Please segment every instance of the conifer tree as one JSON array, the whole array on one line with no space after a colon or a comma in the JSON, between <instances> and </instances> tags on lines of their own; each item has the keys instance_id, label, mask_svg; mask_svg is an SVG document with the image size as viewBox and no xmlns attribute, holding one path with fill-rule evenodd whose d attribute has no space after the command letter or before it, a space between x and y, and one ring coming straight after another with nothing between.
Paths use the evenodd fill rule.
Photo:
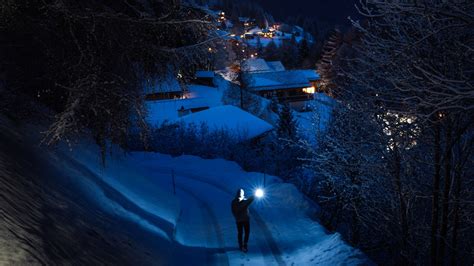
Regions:
<instances>
[{"instance_id":1,"label":"conifer tree","mask_svg":"<svg viewBox=\"0 0 474 266\"><path fill-rule=\"evenodd\" d=\"M279 138L291 140L295 140L297 136L297 123L294 117L291 109L288 103L285 103L281 108L278 114L278 126L277 133Z\"/></svg>"}]
</instances>

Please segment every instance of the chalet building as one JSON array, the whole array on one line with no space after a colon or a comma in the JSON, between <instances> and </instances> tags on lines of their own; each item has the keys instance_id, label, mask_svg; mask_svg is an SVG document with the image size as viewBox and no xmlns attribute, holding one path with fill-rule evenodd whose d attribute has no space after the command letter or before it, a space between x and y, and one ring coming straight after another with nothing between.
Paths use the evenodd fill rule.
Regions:
<instances>
[{"instance_id":1,"label":"chalet building","mask_svg":"<svg viewBox=\"0 0 474 266\"><path fill-rule=\"evenodd\" d=\"M245 30L246 30L255 26L256 24L256 20L248 17L239 17L239 21Z\"/></svg>"},{"instance_id":2,"label":"chalet building","mask_svg":"<svg viewBox=\"0 0 474 266\"><path fill-rule=\"evenodd\" d=\"M174 99L178 99L183 98L185 88L181 85L175 77L169 74L166 78L160 80L160 79L149 80L145 81L144 88L145 100L159 100Z\"/></svg>"},{"instance_id":3,"label":"chalet building","mask_svg":"<svg viewBox=\"0 0 474 266\"><path fill-rule=\"evenodd\" d=\"M305 75L308 80L313 88L314 88L314 92L313 93L317 92L321 92L320 89L320 77L318 73L314 70L298 70L301 72Z\"/></svg>"},{"instance_id":4,"label":"chalet building","mask_svg":"<svg viewBox=\"0 0 474 266\"><path fill-rule=\"evenodd\" d=\"M244 88L249 91L254 92L262 96L270 99L276 97L281 102L286 102L296 109L302 109L308 101L313 99L314 94L317 90L317 86L319 81L319 75L313 70L286 70L282 63L278 61L268 62L262 59L248 59L242 63L241 67L242 81Z\"/></svg>"},{"instance_id":5,"label":"chalet building","mask_svg":"<svg viewBox=\"0 0 474 266\"><path fill-rule=\"evenodd\" d=\"M257 37L257 36L263 38L273 38L277 36L277 33L273 27L266 28L262 29L259 27L257 26L247 30L243 36L246 39L253 39Z\"/></svg>"},{"instance_id":6,"label":"chalet building","mask_svg":"<svg viewBox=\"0 0 474 266\"><path fill-rule=\"evenodd\" d=\"M213 87L215 86L214 81L215 75L214 71L210 71L201 70L197 71L196 70L195 78L194 82L197 84L206 86Z\"/></svg>"}]
</instances>

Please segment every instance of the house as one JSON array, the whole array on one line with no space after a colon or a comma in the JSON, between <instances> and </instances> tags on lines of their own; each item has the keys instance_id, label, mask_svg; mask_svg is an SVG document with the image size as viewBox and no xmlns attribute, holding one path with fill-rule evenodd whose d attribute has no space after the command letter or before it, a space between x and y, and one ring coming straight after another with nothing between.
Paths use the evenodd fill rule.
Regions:
<instances>
[{"instance_id":1,"label":"house","mask_svg":"<svg viewBox=\"0 0 474 266\"><path fill-rule=\"evenodd\" d=\"M259 137L272 130L274 127L267 122L237 107L230 105L224 105L222 106L216 106L200 112L184 116L176 121L188 125L200 126L202 124L206 124L211 131L220 130L225 131L234 136L237 140L244 141L251 140Z\"/></svg>"},{"instance_id":2,"label":"house","mask_svg":"<svg viewBox=\"0 0 474 266\"><path fill-rule=\"evenodd\" d=\"M145 104L148 116L147 121L154 126L158 126L164 122L173 122L181 117L209 109L209 108L222 105L222 101L223 89L201 85L189 84L186 92L182 98L176 99L170 99L146 101Z\"/></svg>"},{"instance_id":3,"label":"house","mask_svg":"<svg viewBox=\"0 0 474 266\"><path fill-rule=\"evenodd\" d=\"M157 100L174 99L178 99L183 97L184 92L184 88L172 74L170 74L162 78L149 79L145 81L143 86L144 88L145 100Z\"/></svg>"},{"instance_id":4,"label":"house","mask_svg":"<svg viewBox=\"0 0 474 266\"><path fill-rule=\"evenodd\" d=\"M264 59L256 58L252 59L250 59L246 60L241 63L241 71L244 73L252 73L267 72L271 72L272 70L268 64Z\"/></svg>"},{"instance_id":5,"label":"house","mask_svg":"<svg viewBox=\"0 0 474 266\"><path fill-rule=\"evenodd\" d=\"M241 64L241 69L242 83L244 88L261 96L268 98L276 97L279 102L286 102L296 109L302 109L306 104L306 102L313 99L313 95L316 91L317 85L319 81L319 76L315 70L286 70L282 63L278 61L268 62L262 59L248 59Z\"/></svg>"},{"instance_id":6,"label":"house","mask_svg":"<svg viewBox=\"0 0 474 266\"><path fill-rule=\"evenodd\" d=\"M314 88L315 92L319 92L320 82L320 77L318 73L314 70L306 69L308 70L298 70L300 71L304 74L309 81L312 87Z\"/></svg>"},{"instance_id":7,"label":"house","mask_svg":"<svg viewBox=\"0 0 474 266\"><path fill-rule=\"evenodd\" d=\"M148 114L147 120L150 125L154 126L158 126L165 122L173 122L180 117L197 112L208 109L209 105L199 99L173 99L169 100L148 101L144 103Z\"/></svg>"},{"instance_id":8,"label":"house","mask_svg":"<svg viewBox=\"0 0 474 266\"><path fill-rule=\"evenodd\" d=\"M256 20L248 17L239 17L239 21L242 25L245 28L243 29L248 29L256 25Z\"/></svg>"},{"instance_id":9,"label":"house","mask_svg":"<svg viewBox=\"0 0 474 266\"><path fill-rule=\"evenodd\" d=\"M215 86L214 81L215 75L214 71L210 71L200 70L198 71L196 71L195 78L195 83L201 85L213 87Z\"/></svg>"},{"instance_id":10,"label":"house","mask_svg":"<svg viewBox=\"0 0 474 266\"><path fill-rule=\"evenodd\" d=\"M243 80L245 84L245 88L250 91L254 92L264 97L269 98L276 96L280 102L297 102L311 100L314 92L310 92L311 84L303 72L296 70L287 70L283 71L271 72L249 73L243 74Z\"/></svg>"}]
</instances>

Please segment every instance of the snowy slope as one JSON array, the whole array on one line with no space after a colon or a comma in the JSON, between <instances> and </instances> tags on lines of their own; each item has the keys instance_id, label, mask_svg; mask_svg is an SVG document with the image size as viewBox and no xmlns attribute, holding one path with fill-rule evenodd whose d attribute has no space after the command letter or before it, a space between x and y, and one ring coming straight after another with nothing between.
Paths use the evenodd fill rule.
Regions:
<instances>
[{"instance_id":1,"label":"snowy slope","mask_svg":"<svg viewBox=\"0 0 474 266\"><path fill-rule=\"evenodd\" d=\"M170 223L138 206L137 201L124 196L125 192L116 189L102 180L98 172L93 172L76 160L76 156L62 147L51 149L38 145L39 132L44 131L44 127L22 127L0 116L0 214L0 265L164 265L172 263L166 255L174 250L174 243L167 239L167 231L173 228Z\"/></svg>"},{"instance_id":2,"label":"snowy slope","mask_svg":"<svg viewBox=\"0 0 474 266\"><path fill-rule=\"evenodd\" d=\"M236 163L220 159L206 160L192 156L173 157L161 154L140 152L126 155L116 151L114 156L108 156L105 169L101 166L97 148L87 141L82 141L70 151L67 145L59 145L55 150L36 146L38 134L34 133L24 134L20 132L41 132L39 127L25 127L14 130L7 130L15 126L10 124L1 128L0 141L0 194L4 200L0 202L0 209L5 219L0 220L0 264L89 264L162 265L213 265L364 265L370 263L362 253L346 244L338 234L329 234L311 217L317 207L306 199L293 185L283 183L276 177L266 176L266 197L253 204L251 212L251 235L248 255L237 250L235 225L230 210L230 203L237 188L242 187L249 193L264 183L264 174L243 171Z\"/></svg>"}]
</instances>

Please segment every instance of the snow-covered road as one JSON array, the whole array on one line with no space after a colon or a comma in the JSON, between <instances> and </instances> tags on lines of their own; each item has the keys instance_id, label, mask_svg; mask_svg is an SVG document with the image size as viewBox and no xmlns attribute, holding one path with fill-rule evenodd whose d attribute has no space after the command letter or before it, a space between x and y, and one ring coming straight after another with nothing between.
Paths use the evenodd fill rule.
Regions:
<instances>
[{"instance_id":1,"label":"snow-covered road","mask_svg":"<svg viewBox=\"0 0 474 266\"><path fill-rule=\"evenodd\" d=\"M230 203L238 187L243 187L249 193L262 184L263 174L245 172L235 163L222 160L206 160L192 156L183 156L175 158L166 155L138 153L132 155L135 164L148 173L154 173L154 180L162 184L172 183L170 173L174 172L178 198L180 202L181 212L177 223L175 240L184 246L206 246L206 258L201 265L233 265L366 265L370 263L362 253L346 244L338 234L328 234L322 226L311 218L314 207L293 185L282 183L278 178L267 176L266 197L253 203L251 209L251 231L249 243L249 251L246 255L237 249L236 228L230 209ZM199 264L197 260L193 264Z\"/></svg>"},{"instance_id":2,"label":"snow-covered road","mask_svg":"<svg viewBox=\"0 0 474 266\"><path fill-rule=\"evenodd\" d=\"M179 241L188 242L206 243L206 247L214 249L217 248L217 253L213 255L213 264L218 265L285 265L277 245L264 221L255 211L251 210L253 220L251 230L251 237L249 245L249 252L245 254L238 250L235 225L230 210L230 201L226 201L221 199L232 199L233 192L218 184L214 184L208 181L204 181L206 177L188 173L176 172L177 185L185 194L178 193L178 195L183 202L189 203L188 208L183 209L181 220L188 220L187 222L177 223L177 235ZM190 217L195 218L194 228L190 231L188 226ZM205 195L197 195L194 191L206 191ZM201 216L191 214L197 210L201 212ZM193 204L197 204L196 209L191 207ZM204 232L206 237L201 237Z\"/></svg>"}]
</instances>

